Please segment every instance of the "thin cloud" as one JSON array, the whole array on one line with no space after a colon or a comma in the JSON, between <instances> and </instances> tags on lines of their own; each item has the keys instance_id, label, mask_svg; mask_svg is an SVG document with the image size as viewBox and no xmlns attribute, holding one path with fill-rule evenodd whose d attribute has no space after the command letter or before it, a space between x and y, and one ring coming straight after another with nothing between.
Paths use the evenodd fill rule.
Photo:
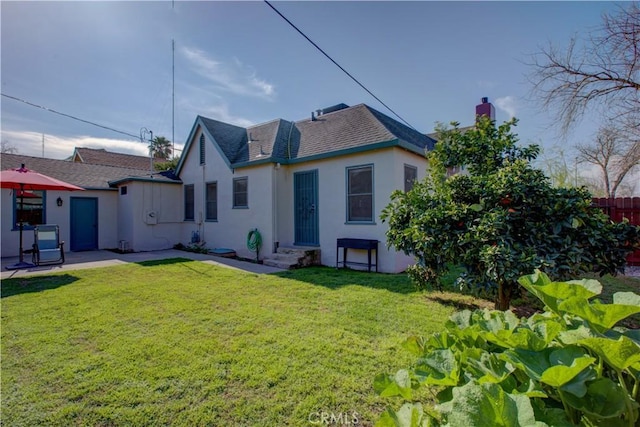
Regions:
<instances>
[{"instance_id":1,"label":"thin cloud","mask_svg":"<svg viewBox=\"0 0 640 427\"><path fill-rule=\"evenodd\" d=\"M516 117L516 105L517 103L515 97L511 96L506 96L495 99L495 103L497 107L508 114L510 118Z\"/></svg>"},{"instance_id":2,"label":"thin cloud","mask_svg":"<svg viewBox=\"0 0 640 427\"><path fill-rule=\"evenodd\" d=\"M148 148L146 144L138 141L91 137L92 136L73 136L69 137L44 134L44 158L63 159L70 157L76 147L82 147L98 149L104 149L108 151L120 153L144 156L148 156ZM43 151L42 134L28 131L9 131L3 130L2 135L2 140L8 142L17 148L17 154L36 157L43 157ZM176 143L176 149L180 148Z\"/></svg>"},{"instance_id":3,"label":"thin cloud","mask_svg":"<svg viewBox=\"0 0 640 427\"><path fill-rule=\"evenodd\" d=\"M180 108L184 111L192 112L193 116L201 115L202 116L238 126L244 127L248 127L256 123L246 118L234 115L230 113L228 105L220 101L216 104L212 104L207 100L201 99L198 101L194 102L195 98L187 100L186 98L180 101Z\"/></svg>"},{"instance_id":4,"label":"thin cloud","mask_svg":"<svg viewBox=\"0 0 640 427\"><path fill-rule=\"evenodd\" d=\"M182 47L181 51L183 55L190 63L196 73L216 84L219 88L239 95L259 97L269 99L275 98L275 86L258 77L256 72L243 64L236 58L229 63L224 63L213 58L203 51L198 49L186 47Z\"/></svg>"}]
</instances>

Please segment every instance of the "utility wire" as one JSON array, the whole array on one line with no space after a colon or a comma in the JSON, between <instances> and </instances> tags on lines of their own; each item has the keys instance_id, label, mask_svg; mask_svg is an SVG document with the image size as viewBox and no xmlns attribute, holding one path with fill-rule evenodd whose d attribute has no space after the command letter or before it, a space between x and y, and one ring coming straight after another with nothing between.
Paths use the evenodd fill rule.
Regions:
<instances>
[{"instance_id":1,"label":"utility wire","mask_svg":"<svg viewBox=\"0 0 640 427\"><path fill-rule=\"evenodd\" d=\"M339 64L303 32L279 11L267 0L263 0L265 3L310 43L334 64L363 89L403 122L412 129L417 131L417 130L379 98L366 87L344 68Z\"/></svg>"},{"instance_id":2,"label":"utility wire","mask_svg":"<svg viewBox=\"0 0 640 427\"><path fill-rule=\"evenodd\" d=\"M141 139L139 135L135 135L93 122L79 118L75 116L57 111L19 98L2 93L0 94L4 97L17 101L21 102L30 106L38 108L53 113L75 120L98 127L114 132L135 138L137 140Z\"/></svg>"}]
</instances>

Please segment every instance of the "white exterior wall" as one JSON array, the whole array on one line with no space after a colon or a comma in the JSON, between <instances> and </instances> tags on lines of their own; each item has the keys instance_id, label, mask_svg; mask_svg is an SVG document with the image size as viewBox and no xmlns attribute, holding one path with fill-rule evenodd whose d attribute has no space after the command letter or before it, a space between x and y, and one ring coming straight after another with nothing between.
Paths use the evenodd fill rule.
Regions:
<instances>
[{"instance_id":1,"label":"white exterior wall","mask_svg":"<svg viewBox=\"0 0 640 427\"><path fill-rule=\"evenodd\" d=\"M166 249L171 248L181 240L182 220L182 212L180 202L182 195L182 185L147 182L132 181L127 183L127 195L119 195L120 210L119 214L120 230L118 238L118 248L120 240L127 241L129 249L135 251L146 251Z\"/></svg>"},{"instance_id":2,"label":"white exterior wall","mask_svg":"<svg viewBox=\"0 0 640 427\"><path fill-rule=\"evenodd\" d=\"M89 190L80 192L52 191L47 191L45 199L45 219L47 224L57 224L60 228L60 239L65 242L65 251L69 251L70 239L70 197L77 197L98 198L98 244L100 249L116 248L118 231L118 207L117 192L112 190L96 191ZM3 189L1 199L2 203L1 208L2 213L1 218L1 257L19 256L19 229L13 229L13 194L12 190ZM31 249L33 242L33 230L23 230L23 249ZM58 196L63 200L63 206L59 207L56 203Z\"/></svg>"},{"instance_id":3,"label":"white exterior wall","mask_svg":"<svg viewBox=\"0 0 640 427\"><path fill-rule=\"evenodd\" d=\"M184 161L180 176L184 185L194 184L194 221L182 221L181 243L189 245L193 231L198 231L207 248L232 248L240 257L255 258L255 252L250 252L246 245L247 236L250 230L257 228L262 236L263 244L259 255L271 254L273 245L273 175L275 166L270 163L231 171L210 139L206 135L205 164L199 165L199 145L200 131L196 131L190 151ZM233 178L248 177L248 208L233 208ZM218 221L207 221L205 208L206 192L206 183L217 182ZM179 196L180 218L183 219L184 201L184 187L181 187Z\"/></svg>"},{"instance_id":4,"label":"white exterior wall","mask_svg":"<svg viewBox=\"0 0 640 427\"><path fill-rule=\"evenodd\" d=\"M322 160L313 162L296 164L275 171L278 184L278 205L277 238L282 246L290 246L294 244L294 236L293 177L295 172L318 170L318 202L321 261L323 265L336 266L336 239L341 238L379 239L378 271L392 273L404 271L407 266L414 263L413 258L387 248L385 234L387 227L380 219L380 214L390 201L390 195L395 189L404 189L404 164L417 167L419 180L425 177L427 162L425 158L398 148L390 148ZM347 223L347 196L346 191L347 167L373 165L374 185L374 224L359 224ZM367 251L349 249L347 261L366 262Z\"/></svg>"}]
</instances>

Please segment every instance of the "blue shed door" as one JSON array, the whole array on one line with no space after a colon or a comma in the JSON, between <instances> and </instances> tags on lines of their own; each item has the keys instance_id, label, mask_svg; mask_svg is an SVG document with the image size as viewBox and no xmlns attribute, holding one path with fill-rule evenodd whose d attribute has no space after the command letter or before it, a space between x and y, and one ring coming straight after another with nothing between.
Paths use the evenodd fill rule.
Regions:
<instances>
[{"instance_id":1,"label":"blue shed door","mask_svg":"<svg viewBox=\"0 0 640 427\"><path fill-rule=\"evenodd\" d=\"M299 172L294 174L294 223L295 233L294 237L296 245L317 246L319 242L318 209L318 170Z\"/></svg>"},{"instance_id":2,"label":"blue shed door","mask_svg":"<svg viewBox=\"0 0 640 427\"><path fill-rule=\"evenodd\" d=\"M98 249L98 198L70 197L70 251L82 251Z\"/></svg>"}]
</instances>

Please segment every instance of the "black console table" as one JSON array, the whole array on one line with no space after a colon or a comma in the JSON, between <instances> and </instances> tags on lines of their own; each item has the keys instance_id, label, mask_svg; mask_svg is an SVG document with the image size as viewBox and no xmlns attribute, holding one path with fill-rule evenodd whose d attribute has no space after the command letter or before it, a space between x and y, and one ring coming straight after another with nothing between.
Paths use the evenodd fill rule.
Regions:
<instances>
[{"instance_id":1,"label":"black console table","mask_svg":"<svg viewBox=\"0 0 640 427\"><path fill-rule=\"evenodd\" d=\"M376 272L378 271L377 267L378 263L378 240L370 239L344 238L337 238L336 263L336 268L340 268L341 263L343 268L349 265L367 265L369 273L371 271L371 267L374 266ZM368 250L368 263L356 262L347 262L347 252L349 248L354 249ZM342 261L339 261L339 249L343 247L343 254ZM372 250L375 250L375 264L372 264Z\"/></svg>"}]
</instances>

